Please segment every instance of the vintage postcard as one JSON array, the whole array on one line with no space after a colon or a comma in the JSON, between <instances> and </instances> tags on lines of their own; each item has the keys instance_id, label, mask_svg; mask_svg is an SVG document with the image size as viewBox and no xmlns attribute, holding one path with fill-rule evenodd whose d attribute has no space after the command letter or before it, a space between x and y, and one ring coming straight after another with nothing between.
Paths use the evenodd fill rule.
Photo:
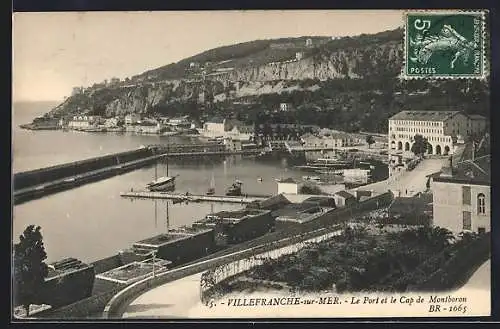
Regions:
<instances>
[{"instance_id":1,"label":"vintage postcard","mask_svg":"<svg viewBox=\"0 0 500 329\"><path fill-rule=\"evenodd\" d=\"M451 317L489 316L491 311L491 207L489 41L488 10L375 10L104 12L14 13L13 18L13 73L12 144L13 148L12 321L38 320L83 321L91 319L135 320L140 319L207 319Z\"/></svg>"}]
</instances>

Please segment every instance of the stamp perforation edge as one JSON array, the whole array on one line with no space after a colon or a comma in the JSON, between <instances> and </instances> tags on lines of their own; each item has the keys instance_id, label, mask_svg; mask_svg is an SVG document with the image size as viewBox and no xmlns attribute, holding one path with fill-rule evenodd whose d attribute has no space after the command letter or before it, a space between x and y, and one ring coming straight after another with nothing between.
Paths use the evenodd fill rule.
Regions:
<instances>
[{"instance_id":1,"label":"stamp perforation edge","mask_svg":"<svg viewBox=\"0 0 500 329\"><path fill-rule=\"evenodd\" d=\"M486 15L490 12L486 9L410 9L403 12L403 52L402 65L399 78L401 80L467 80L471 79L476 80L486 80L489 75L490 65L486 58ZM482 70L481 75L471 75L459 74L455 75L451 74L442 75L436 74L422 75L406 75L408 61L407 57L408 45L408 31L407 26L409 14L417 14L419 13L430 15L467 15L476 14L481 17L481 46L482 62L481 60Z\"/></svg>"}]
</instances>

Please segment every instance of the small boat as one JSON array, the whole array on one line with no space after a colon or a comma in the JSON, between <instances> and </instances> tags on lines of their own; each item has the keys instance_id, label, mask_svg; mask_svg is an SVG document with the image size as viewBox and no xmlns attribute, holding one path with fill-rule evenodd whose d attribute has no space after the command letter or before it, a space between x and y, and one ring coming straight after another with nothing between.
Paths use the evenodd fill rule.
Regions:
<instances>
[{"instance_id":1,"label":"small boat","mask_svg":"<svg viewBox=\"0 0 500 329\"><path fill-rule=\"evenodd\" d=\"M314 181L319 181L321 180L320 177L316 176L303 176L303 178L302 176L303 180Z\"/></svg>"},{"instance_id":2,"label":"small boat","mask_svg":"<svg viewBox=\"0 0 500 329\"><path fill-rule=\"evenodd\" d=\"M146 188L150 191L174 191L175 189L175 176L173 177L164 176L157 179L153 181L146 185Z\"/></svg>"},{"instance_id":3,"label":"small boat","mask_svg":"<svg viewBox=\"0 0 500 329\"><path fill-rule=\"evenodd\" d=\"M213 173L212 176L209 189L207 190L206 195L214 195L215 193L215 179Z\"/></svg>"},{"instance_id":4,"label":"small boat","mask_svg":"<svg viewBox=\"0 0 500 329\"><path fill-rule=\"evenodd\" d=\"M226 196L241 196L242 194L242 182L237 180L227 189L226 194Z\"/></svg>"},{"instance_id":5,"label":"small boat","mask_svg":"<svg viewBox=\"0 0 500 329\"><path fill-rule=\"evenodd\" d=\"M258 177L260 178L256 179L260 182L264 181L263 180L262 177Z\"/></svg>"}]
</instances>

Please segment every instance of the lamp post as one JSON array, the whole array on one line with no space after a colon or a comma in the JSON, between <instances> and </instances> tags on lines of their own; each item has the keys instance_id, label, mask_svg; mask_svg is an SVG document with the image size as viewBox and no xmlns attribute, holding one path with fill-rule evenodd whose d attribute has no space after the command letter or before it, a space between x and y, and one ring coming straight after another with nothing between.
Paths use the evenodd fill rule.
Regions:
<instances>
[{"instance_id":1,"label":"lamp post","mask_svg":"<svg viewBox=\"0 0 500 329\"><path fill-rule=\"evenodd\" d=\"M155 268L155 263L156 253L157 251L156 250L151 252L152 258L152 263L153 261L152 267L153 265L152 271L153 277L154 279L156 275Z\"/></svg>"}]
</instances>

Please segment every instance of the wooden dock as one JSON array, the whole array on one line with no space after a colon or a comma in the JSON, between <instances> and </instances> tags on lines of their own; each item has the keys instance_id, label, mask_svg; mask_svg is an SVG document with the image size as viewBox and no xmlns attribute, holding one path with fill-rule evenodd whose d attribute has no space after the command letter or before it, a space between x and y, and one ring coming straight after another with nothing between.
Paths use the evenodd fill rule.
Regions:
<instances>
[{"instance_id":1,"label":"wooden dock","mask_svg":"<svg viewBox=\"0 0 500 329\"><path fill-rule=\"evenodd\" d=\"M119 194L123 197L129 198L150 199L162 199L173 200L183 202L212 202L231 203L246 204L251 203L257 201L262 201L267 199L272 196L254 196L248 195L236 196L214 195L189 195L178 193L157 192L143 191L131 191L129 192L123 192Z\"/></svg>"}]
</instances>

